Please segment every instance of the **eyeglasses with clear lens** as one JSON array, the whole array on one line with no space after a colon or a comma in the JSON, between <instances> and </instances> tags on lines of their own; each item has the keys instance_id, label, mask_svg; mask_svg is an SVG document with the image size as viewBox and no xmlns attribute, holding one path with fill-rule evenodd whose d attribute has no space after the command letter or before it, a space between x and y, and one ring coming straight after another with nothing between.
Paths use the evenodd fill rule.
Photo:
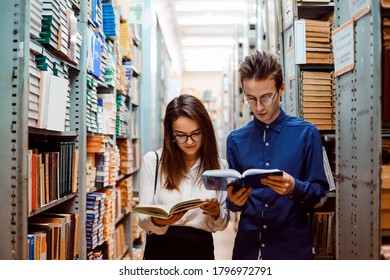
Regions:
<instances>
[{"instance_id":1,"label":"eyeglasses with clear lens","mask_svg":"<svg viewBox=\"0 0 390 280\"><path fill-rule=\"evenodd\" d=\"M278 92L277 90L272 97L268 95L266 95L260 98L250 97L246 97L248 96L244 95L244 103L249 106L252 107L256 107L257 105L257 101L258 101L264 106L270 105L273 101L275 97Z\"/></svg>"},{"instance_id":2,"label":"eyeglasses with clear lens","mask_svg":"<svg viewBox=\"0 0 390 280\"><path fill-rule=\"evenodd\" d=\"M189 137L194 142L200 142L201 140L201 132L195 132L197 133L187 134L181 134L173 135L174 138L176 143L178 144L182 144L187 142Z\"/></svg>"}]
</instances>

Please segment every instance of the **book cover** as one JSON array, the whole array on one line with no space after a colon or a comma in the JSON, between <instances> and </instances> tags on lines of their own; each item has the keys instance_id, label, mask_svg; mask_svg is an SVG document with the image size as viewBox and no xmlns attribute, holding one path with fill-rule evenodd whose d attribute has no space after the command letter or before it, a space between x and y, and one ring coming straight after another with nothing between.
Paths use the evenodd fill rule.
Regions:
<instances>
[{"instance_id":1,"label":"book cover","mask_svg":"<svg viewBox=\"0 0 390 280\"><path fill-rule=\"evenodd\" d=\"M189 200L183 201L173 205L141 205L134 207L133 207L132 211L141 214L145 214L147 215L164 219L168 219L174 214L183 211L192 209L197 208L207 203L206 201L199 199L193 199Z\"/></svg>"},{"instance_id":2,"label":"book cover","mask_svg":"<svg viewBox=\"0 0 390 280\"><path fill-rule=\"evenodd\" d=\"M260 183L260 180L270 175L279 176L283 176L283 171L276 169L249 169L241 173L235 170L231 169L217 169L213 170L206 170L201 176L206 189L211 190L215 190L226 191L228 186L231 185L236 189L240 188L244 186L251 186L255 189L266 187Z\"/></svg>"}]
</instances>

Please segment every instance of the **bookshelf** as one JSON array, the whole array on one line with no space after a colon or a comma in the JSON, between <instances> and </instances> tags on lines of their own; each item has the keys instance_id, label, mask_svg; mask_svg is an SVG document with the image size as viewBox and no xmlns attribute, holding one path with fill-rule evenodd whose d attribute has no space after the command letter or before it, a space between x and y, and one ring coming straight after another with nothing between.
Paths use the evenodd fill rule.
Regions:
<instances>
[{"instance_id":1,"label":"bookshelf","mask_svg":"<svg viewBox=\"0 0 390 280\"><path fill-rule=\"evenodd\" d=\"M390 199L389 195L390 191L389 176L390 172L389 168L390 160L390 137L389 133L390 129L390 118L389 111L387 110L390 100L389 82L387 78L389 74L390 56L389 26L390 26L390 1L381 1L381 18L382 54L382 85L381 108L382 134L382 160L381 183L381 218L382 254L385 259L389 259L388 249L386 255L385 245L389 249L390 239L390 226L388 222L390 221L390 207L389 203Z\"/></svg>"},{"instance_id":2,"label":"bookshelf","mask_svg":"<svg viewBox=\"0 0 390 280\"><path fill-rule=\"evenodd\" d=\"M117 141L133 141L131 123L134 117L131 113L135 104L132 99L135 95L130 95L131 76L126 71L118 44L119 6L116 1L80 1L34 0L30 1L14 0L1 3L1 8L12 12L4 18L7 24L1 27L0 34L4 39L4 52L8 56L2 58L3 65L1 89L7 93L1 106L5 117L1 125L5 133L0 134L5 149L2 153L4 161L0 168L1 185L10 196L1 198L1 234L4 238L0 245L0 259L114 259L131 258L133 220L130 212L132 205L133 176L138 172L131 161L131 169L120 169L120 153ZM43 226L32 225L50 213L63 216L50 221L50 230L46 227L47 232L33 235L32 231L43 231ZM40 247L30 246L29 238L34 238L35 245L42 244L46 237L47 245L51 245L46 252L37 253ZM67 233L56 237L61 243L55 244L51 235L53 231ZM89 202L94 197L99 197L99 206ZM132 54L134 38L130 38L129 49ZM105 214L90 222L90 218L97 218L97 212ZM142 65L138 61L139 73ZM132 152L127 159L132 160ZM135 149L130 145L130 152Z\"/></svg>"},{"instance_id":3,"label":"bookshelf","mask_svg":"<svg viewBox=\"0 0 390 280\"><path fill-rule=\"evenodd\" d=\"M318 129L322 137L323 144L329 163L330 170L327 171L332 175L329 180L334 180L336 167L335 163L336 153L335 129L336 125L335 112L335 106L336 98L334 84L334 78L333 49L331 37L334 26L333 14L334 10L334 1L299 1L283 0L281 4L281 19L280 50L281 60L284 66L284 79L286 86L282 102L282 106L286 113L306 120L314 124ZM336 209L335 204L336 196L333 189L329 194L327 202L309 215L316 249L316 258L323 259L335 259L335 229Z\"/></svg>"}]
</instances>

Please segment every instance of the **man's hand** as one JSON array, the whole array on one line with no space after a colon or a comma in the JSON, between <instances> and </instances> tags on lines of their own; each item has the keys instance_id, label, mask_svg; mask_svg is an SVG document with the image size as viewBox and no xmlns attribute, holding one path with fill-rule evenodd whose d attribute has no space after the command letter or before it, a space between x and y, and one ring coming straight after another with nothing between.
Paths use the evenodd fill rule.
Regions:
<instances>
[{"instance_id":1,"label":"man's hand","mask_svg":"<svg viewBox=\"0 0 390 280\"><path fill-rule=\"evenodd\" d=\"M282 176L271 176L271 175L266 178L261 179L261 183L271 188L277 193L281 195L288 195L293 189L295 185L295 182L293 177L284 171Z\"/></svg>"},{"instance_id":2,"label":"man's hand","mask_svg":"<svg viewBox=\"0 0 390 280\"><path fill-rule=\"evenodd\" d=\"M234 192L234 190L233 186L229 186L227 190L227 195L230 200L235 206L242 207L246 202L250 195L252 191L252 187L243 187L238 190L239 191Z\"/></svg>"}]
</instances>

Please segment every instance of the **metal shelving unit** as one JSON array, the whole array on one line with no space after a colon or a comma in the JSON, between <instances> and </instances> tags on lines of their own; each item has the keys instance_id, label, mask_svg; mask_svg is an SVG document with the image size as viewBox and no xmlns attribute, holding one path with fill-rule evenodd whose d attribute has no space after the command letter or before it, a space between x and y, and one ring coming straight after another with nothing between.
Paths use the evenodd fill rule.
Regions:
<instances>
[{"instance_id":1,"label":"metal shelving unit","mask_svg":"<svg viewBox=\"0 0 390 280\"><path fill-rule=\"evenodd\" d=\"M312 2L297 3L297 1L289 0L280 0L281 11L283 16L282 17L281 38L282 36L281 53L282 61L285 67L284 76L286 87L282 102L284 110L288 114L299 117L301 116L301 108L300 103L301 99L300 92L300 71L314 71L318 70L322 71L326 70L333 71L333 65L327 64L322 65L314 64L297 64L293 67L291 67L291 59L289 64L288 60L295 56L296 41L294 42L295 31L294 28L294 21L301 19L313 19L317 20L332 12L334 9L334 3L310 3Z\"/></svg>"},{"instance_id":2,"label":"metal shelving unit","mask_svg":"<svg viewBox=\"0 0 390 280\"><path fill-rule=\"evenodd\" d=\"M86 163L87 132L86 123L87 61L89 44L86 38L88 26L88 1L80 1L78 7L74 7L77 19L77 28L83 36L79 64L75 67L70 67L69 76L71 86L70 91L70 131L59 132L29 127L28 122L28 115L30 40L30 1L20 0L11 0L9 1L1 1L0 8L5 11L0 28L0 35L3 40L0 62L3 67L0 73L2 98L0 105L2 114L0 141L2 145L0 156L2 160L0 167L0 185L3 193L0 203L0 211L2 215L0 221L0 259L17 260L27 259L28 253L27 247L28 217L49 210L78 213L80 217L79 246L79 254L76 259L87 260L86 231L86 173L85 169ZM60 199L49 203L28 214L28 156L29 142L31 135L42 138L59 137L75 142L75 147L80 150L78 170L77 192L65 196ZM125 224L127 248L132 244L131 227L131 214L121 219ZM129 175L134 176L136 171Z\"/></svg>"},{"instance_id":3,"label":"metal shelving unit","mask_svg":"<svg viewBox=\"0 0 390 280\"><path fill-rule=\"evenodd\" d=\"M299 3L293 0L279 0L281 13L280 42L280 54L283 70L285 85L285 91L282 100L281 105L286 114L302 118L301 91L301 71L324 71L331 72L334 68L333 64L296 64L296 53L297 49L302 48L296 40L296 32L301 32L295 29L295 21L302 19L307 19L318 20L331 13L334 9L334 3L319 3L309 2ZM325 205L319 208L315 211L335 211L334 207L336 196L334 191L329 193L328 200ZM323 137L325 147L328 149L331 142L328 142L329 138L334 139L335 130L328 131L320 130L320 132ZM323 256L317 256L321 259L330 259L334 258L334 254ZM330 158L328 150L328 158Z\"/></svg>"},{"instance_id":4,"label":"metal shelving unit","mask_svg":"<svg viewBox=\"0 0 390 280\"><path fill-rule=\"evenodd\" d=\"M337 211L337 234L336 238L337 259L379 259L381 238L380 226L381 150L381 119L380 115L381 103L381 51L380 0L364 1L371 5L371 11L358 19L354 20L354 36L355 64L354 69L336 78L337 104L336 157L337 188L337 199L336 203ZM355 6L347 1L336 0L335 5L335 13L336 27L340 26L351 19L354 15Z\"/></svg>"},{"instance_id":5,"label":"metal shelving unit","mask_svg":"<svg viewBox=\"0 0 390 280\"><path fill-rule=\"evenodd\" d=\"M334 7L336 28L353 18L354 34L354 46L355 64L352 70L336 78L336 90L337 96L335 141L336 157L336 259L379 259L380 255L381 236L380 217L381 131L381 28L380 0L364 1L345 1L335 0ZM298 4L294 1L282 0L282 12L289 23L283 23L283 52L282 56L286 65L286 50L294 45L294 26L291 22L295 19L302 18L316 19L331 11L334 3L324 4ZM283 104L286 112L296 116L300 115L298 103L300 99L298 82L300 70L331 69L329 65L297 65L292 73L285 72L286 90ZM361 10L370 6L369 12L360 17L354 17ZM289 81L288 76L296 76ZM293 19L290 18L293 11Z\"/></svg>"},{"instance_id":6,"label":"metal shelving unit","mask_svg":"<svg viewBox=\"0 0 390 280\"><path fill-rule=\"evenodd\" d=\"M0 60L2 67L0 74L0 86L2 98L0 105L2 114L0 141L2 145L0 152L0 157L2 161L0 165L0 185L2 192L0 207L1 216L0 223L0 234L2 242L0 244L0 259L25 259L27 255L26 241L27 231L27 196L23 195L27 193L27 144L28 140L27 123L27 104L28 64L23 63L29 56L29 32L23 27L28 26L29 9L28 1L18 0L11 1L2 1L0 5L1 10L5 11L0 28L0 36L5 39L2 43L2 53Z\"/></svg>"}]
</instances>

